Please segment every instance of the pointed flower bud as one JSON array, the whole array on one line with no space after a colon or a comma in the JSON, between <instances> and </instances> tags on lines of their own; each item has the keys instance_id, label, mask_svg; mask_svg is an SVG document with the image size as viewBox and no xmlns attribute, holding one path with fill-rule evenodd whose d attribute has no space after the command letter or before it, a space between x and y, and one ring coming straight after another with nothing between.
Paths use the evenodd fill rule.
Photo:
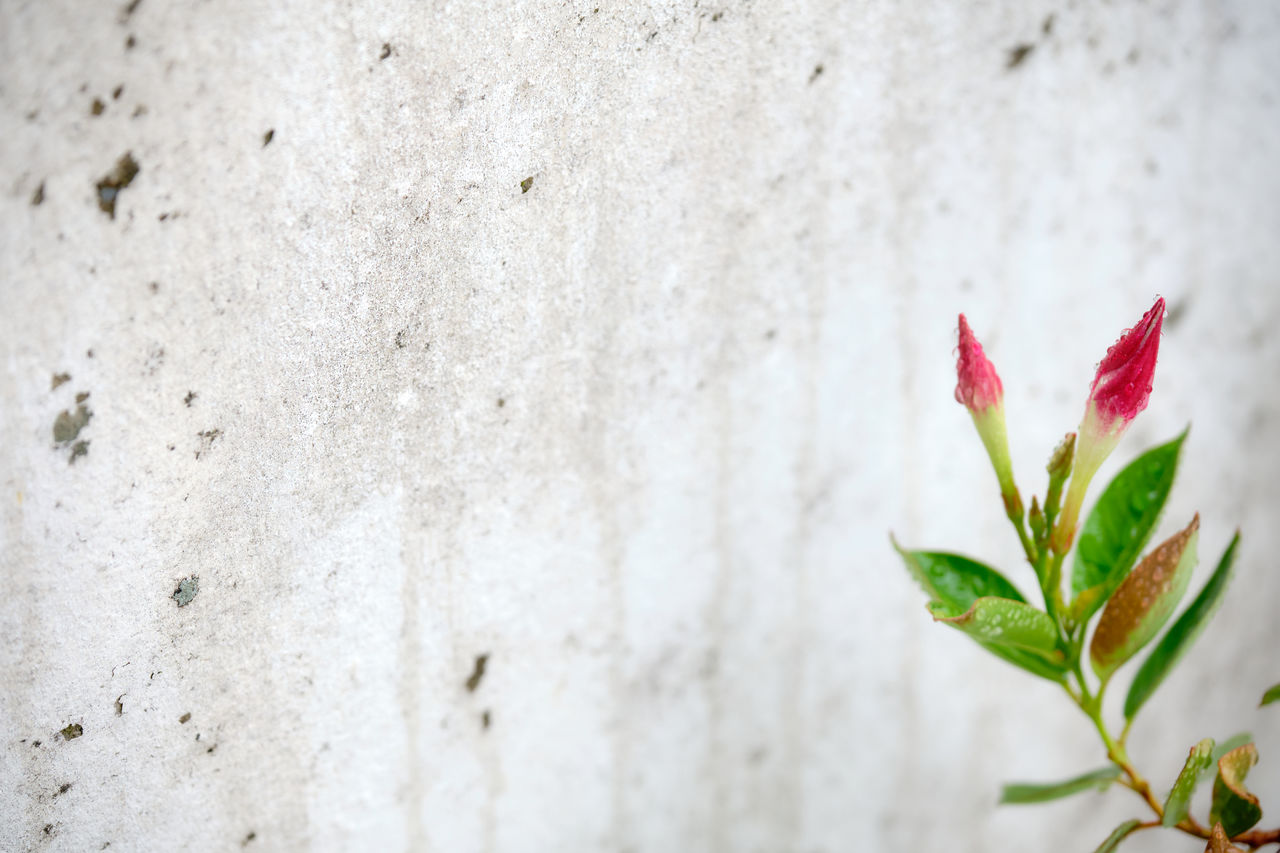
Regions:
<instances>
[{"instance_id":1,"label":"pointed flower bud","mask_svg":"<svg viewBox=\"0 0 1280 853\"><path fill-rule=\"evenodd\" d=\"M1151 392L1165 307L1164 298L1158 298L1138 324L1126 331L1108 351L1099 366L1092 385L1084 417L1079 429L1074 467L1060 523L1055 531L1054 544L1060 554L1069 548L1074 536L1080 508L1089 483L1099 467L1116 446L1128 426L1147 405Z\"/></svg>"},{"instance_id":2,"label":"pointed flower bud","mask_svg":"<svg viewBox=\"0 0 1280 853\"><path fill-rule=\"evenodd\" d=\"M956 400L964 405L974 414L984 412L994 406L1002 406L1003 387L994 367L984 353L982 347L974 335L964 315L959 314L959 341L957 365L958 382L955 392Z\"/></svg>"},{"instance_id":3,"label":"pointed flower bud","mask_svg":"<svg viewBox=\"0 0 1280 853\"><path fill-rule=\"evenodd\" d=\"M1038 498L1033 495L1028 513L1028 521L1034 541L1038 547L1042 547L1046 530L1046 522L1045 515L1038 502Z\"/></svg>"},{"instance_id":4,"label":"pointed flower bud","mask_svg":"<svg viewBox=\"0 0 1280 853\"><path fill-rule=\"evenodd\" d=\"M1070 431L1055 448L1045 469L1053 481L1065 482L1070 474L1074 459L1076 434Z\"/></svg>"},{"instance_id":5,"label":"pointed flower bud","mask_svg":"<svg viewBox=\"0 0 1280 853\"><path fill-rule=\"evenodd\" d=\"M986 356L962 313L959 317L959 342L957 364L958 383L955 392L956 399L968 409L996 473L1007 514L1012 518L1021 519L1023 514L1022 502L1013 479L1003 405L1003 387L994 367Z\"/></svg>"}]
</instances>

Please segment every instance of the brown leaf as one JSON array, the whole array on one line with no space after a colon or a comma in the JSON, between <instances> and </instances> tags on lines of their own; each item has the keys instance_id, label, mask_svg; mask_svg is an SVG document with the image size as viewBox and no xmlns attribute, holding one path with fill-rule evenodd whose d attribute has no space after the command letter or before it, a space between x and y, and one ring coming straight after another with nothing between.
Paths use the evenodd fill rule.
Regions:
<instances>
[{"instance_id":1,"label":"brown leaf","mask_svg":"<svg viewBox=\"0 0 1280 853\"><path fill-rule=\"evenodd\" d=\"M1184 562L1184 556L1198 532L1199 518L1197 514L1186 528L1162 543L1140 562L1112 594L1101 615L1090 646L1090 653L1095 669L1101 677L1105 677L1126 661L1151 639L1172 613L1190 578L1191 565Z\"/></svg>"}]
</instances>

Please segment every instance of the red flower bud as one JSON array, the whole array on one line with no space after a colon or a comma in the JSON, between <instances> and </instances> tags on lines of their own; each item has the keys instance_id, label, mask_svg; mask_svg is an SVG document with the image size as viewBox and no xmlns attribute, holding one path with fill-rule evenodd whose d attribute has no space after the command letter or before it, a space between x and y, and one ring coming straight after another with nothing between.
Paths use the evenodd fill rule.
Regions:
<instances>
[{"instance_id":1,"label":"red flower bud","mask_svg":"<svg viewBox=\"0 0 1280 853\"><path fill-rule=\"evenodd\" d=\"M972 412L977 413L1002 403L1003 391L1001 380L971 330L964 315L959 314L959 341L957 365L958 382L955 392L956 400L964 405Z\"/></svg>"},{"instance_id":2,"label":"red flower bud","mask_svg":"<svg viewBox=\"0 0 1280 853\"><path fill-rule=\"evenodd\" d=\"M1022 519L1023 505L1014 481L1008 447L1003 406L1003 387L994 367L987 358L962 313L959 317L959 340L957 366L958 383L955 392L956 400L966 406L990 458L999 483L1003 501L1009 518Z\"/></svg>"},{"instance_id":3,"label":"red flower bud","mask_svg":"<svg viewBox=\"0 0 1280 853\"><path fill-rule=\"evenodd\" d=\"M1090 402L1095 405L1103 428L1109 431L1125 426L1146 408L1152 388L1165 305L1163 298L1159 298L1138 324L1126 331L1108 351L1098 368L1095 379L1091 387Z\"/></svg>"},{"instance_id":4,"label":"red flower bud","mask_svg":"<svg viewBox=\"0 0 1280 853\"><path fill-rule=\"evenodd\" d=\"M1099 364L1079 430L1074 466L1062 514L1054 532L1054 546L1058 553L1065 553L1074 538L1079 512L1090 481L1102 463L1116 446L1128 426L1147 405L1151 391L1165 306L1163 298L1158 299L1137 325L1125 331Z\"/></svg>"}]
</instances>

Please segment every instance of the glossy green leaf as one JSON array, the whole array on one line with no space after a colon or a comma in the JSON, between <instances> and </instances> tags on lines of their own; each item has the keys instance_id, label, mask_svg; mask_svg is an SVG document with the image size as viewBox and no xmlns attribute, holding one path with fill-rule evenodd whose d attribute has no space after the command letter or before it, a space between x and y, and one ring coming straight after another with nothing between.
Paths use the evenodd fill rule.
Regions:
<instances>
[{"instance_id":1,"label":"glossy green leaf","mask_svg":"<svg viewBox=\"0 0 1280 853\"><path fill-rule=\"evenodd\" d=\"M983 643L979 643L982 647L994 655L1033 674L1058 683L1066 683L1067 670L1064 665L1051 662L1038 654L1009 647Z\"/></svg>"},{"instance_id":2,"label":"glossy green leaf","mask_svg":"<svg viewBox=\"0 0 1280 853\"><path fill-rule=\"evenodd\" d=\"M1280 684L1276 684L1267 690L1262 697L1259 708L1280 700Z\"/></svg>"},{"instance_id":3,"label":"glossy green leaf","mask_svg":"<svg viewBox=\"0 0 1280 853\"><path fill-rule=\"evenodd\" d=\"M1186 590L1196 561L1199 521L1198 514L1187 527L1158 546L1129 574L1112 595L1098 622L1090 646L1090 659L1095 672L1104 682L1120 666L1151 640L1168 619Z\"/></svg>"},{"instance_id":4,"label":"glossy green leaf","mask_svg":"<svg viewBox=\"0 0 1280 853\"><path fill-rule=\"evenodd\" d=\"M1214 781L1213 796L1209 819L1211 823L1221 823L1228 837L1232 837L1249 829L1261 819L1262 813L1257 797L1244 787L1244 780L1249 770L1258 760L1258 754L1255 746L1250 743L1232 750L1221 757L1218 762L1218 775Z\"/></svg>"},{"instance_id":5,"label":"glossy green leaf","mask_svg":"<svg viewBox=\"0 0 1280 853\"><path fill-rule=\"evenodd\" d=\"M1024 602L1003 598L987 596L976 599L968 609L960 613L938 601L929 603L929 610L936 620L952 626L985 644L1004 646L1030 651L1056 661L1065 658L1057 649L1058 633L1056 625L1048 614Z\"/></svg>"},{"instance_id":6,"label":"glossy green leaf","mask_svg":"<svg viewBox=\"0 0 1280 853\"><path fill-rule=\"evenodd\" d=\"M1195 789L1205 772L1213 765L1212 756L1214 745L1213 739L1207 737L1191 748L1190 753L1165 802L1162 823L1163 827L1173 827L1189 815L1190 803Z\"/></svg>"},{"instance_id":7,"label":"glossy green leaf","mask_svg":"<svg viewBox=\"0 0 1280 853\"><path fill-rule=\"evenodd\" d=\"M931 598L958 612L963 612L979 597L989 596L1026 601L1017 588L995 569L978 561L953 553L904 550L891 536L891 541L914 578Z\"/></svg>"},{"instance_id":8,"label":"glossy green leaf","mask_svg":"<svg viewBox=\"0 0 1280 853\"><path fill-rule=\"evenodd\" d=\"M1122 841L1129 835L1140 827L1142 823L1140 819L1130 819L1117 827L1102 844L1097 847L1094 853L1111 853L1117 849Z\"/></svg>"},{"instance_id":9,"label":"glossy green leaf","mask_svg":"<svg viewBox=\"0 0 1280 853\"><path fill-rule=\"evenodd\" d=\"M1220 605L1223 593L1231 579L1235 553L1239 540L1238 531L1220 560L1216 569L1194 601L1172 626L1146 659L1135 676L1125 700L1124 711L1126 719L1132 720L1140 709L1199 636Z\"/></svg>"},{"instance_id":10,"label":"glossy green leaf","mask_svg":"<svg viewBox=\"0 0 1280 853\"><path fill-rule=\"evenodd\" d=\"M1073 599L1071 615L1077 622L1084 623L1127 576L1153 532L1174 480L1181 448L1188 433L1186 429L1176 439L1145 452L1122 470L1104 490L1081 528L1072 569L1071 586Z\"/></svg>"},{"instance_id":11,"label":"glossy green leaf","mask_svg":"<svg viewBox=\"0 0 1280 853\"><path fill-rule=\"evenodd\" d=\"M964 613L978 598L990 596L1024 602L1024 598L1014 585L995 569L982 563L960 555L949 553L905 550L891 537L892 542L911 574L933 601L946 607L953 613ZM1066 677L1065 668L1050 663L1036 654L1023 650L979 641L981 645L995 655L1038 676L1062 683Z\"/></svg>"},{"instance_id":12,"label":"glossy green leaf","mask_svg":"<svg viewBox=\"0 0 1280 853\"><path fill-rule=\"evenodd\" d=\"M1103 790L1121 775L1120 767L1111 765L1068 780L1052 783L1011 783L1003 786L999 803L1004 804L1030 804L1046 802L1090 790Z\"/></svg>"}]
</instances>

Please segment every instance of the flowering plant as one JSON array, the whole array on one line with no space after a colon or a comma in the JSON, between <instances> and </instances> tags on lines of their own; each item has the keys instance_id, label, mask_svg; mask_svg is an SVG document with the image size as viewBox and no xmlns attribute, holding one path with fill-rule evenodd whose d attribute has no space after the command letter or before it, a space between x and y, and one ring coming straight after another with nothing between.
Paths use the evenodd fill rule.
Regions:
<instances>
[{"instance_id":1,"label":"flowering plant","mask_svg":"<svg viewBox=\"0 0 1280 853\"><path fill-rule=\"evenodd\" d=\"M1137 457L1106 486L1081 526L1080 513L1091 480L1150 398L1165 308L1161 298L1108 351L1098 367L1077 433L1068 433L1050 456L1044 500L1034 496L1026 510L1013 477L1006 432L1002 383L964 316L960 315L956 399L968 409L994 469L1004 507L1042 592L1044 609L1032 605L996 568L954 553L903 549L890 537L908 570L931 598L927 608L935 620L962 631L988 651L1025 670L1059 684L1097 729L1109 763L1104 767L1056 784L1006 784L1001 803L1036 803L1117 784L1135 792L1155 816L1125 821L1096 850L1113 851L1131 833L1157 827L1171 828L1207 841L1206 851L1232 851L1280 843L1280 830L1254 829L1263 814L1257 797L1244 786L1246 774L1259 757L1250 735L1241 734L1218 743L1208 737L1193 746L1183 768L1162 800L1125 751L1127 736L1138 713L1201 632L1218 607L1230 578L1240 535L1237 531L1203 588L1146 657L1132 679L1123 705L1124 727L1115 737L1102 717L1103 696L1116 672L1161 633L1187 589L1197 557L1199 515L1140 559L1170 491L1187 431ZM1199 782L1216 769L1207 823L1190 815L1191 796ZM1063 566L1074 545L1068 596L1063 595ZM1265 692L1262 704L1280 700L1280 684ZM1084 663L1086 638L1093 678L1086 677Z\"/></svg>"}]
</instances>

